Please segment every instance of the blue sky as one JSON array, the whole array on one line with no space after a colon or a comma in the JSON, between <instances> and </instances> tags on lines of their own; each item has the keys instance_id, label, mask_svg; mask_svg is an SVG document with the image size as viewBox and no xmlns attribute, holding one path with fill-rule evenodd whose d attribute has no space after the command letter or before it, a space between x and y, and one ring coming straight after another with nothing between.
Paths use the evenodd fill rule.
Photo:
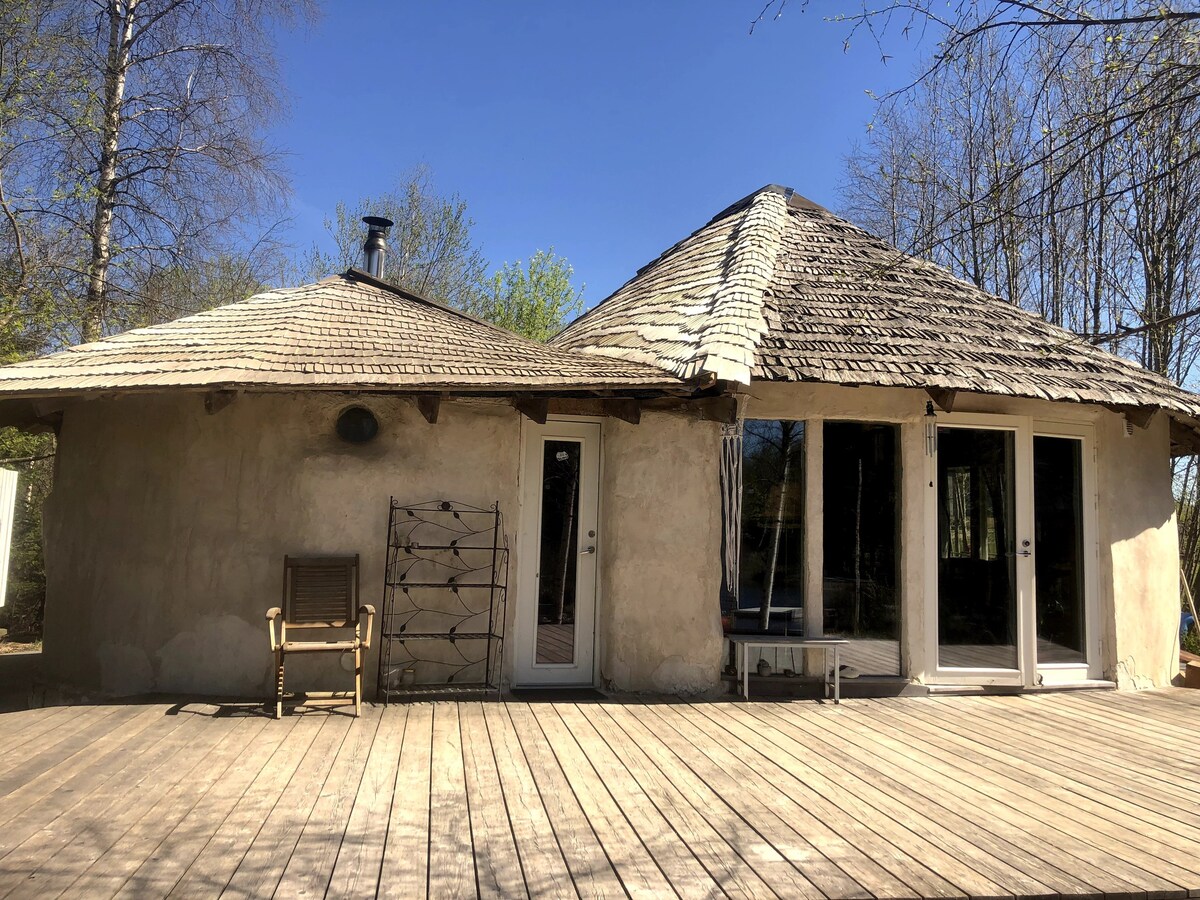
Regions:
<instances>
[{"instance_id":1,"label":"blue sky","mask_svg":"<svg viewBox=\"0 0 1200 900\"><path fill-rule=\"evenodd\" d=\"M856 4L815 1L806 12L794 0L781 19L747 29L764 0L584 0L430 3L344 0L328 4L315 26L281 36L280 52L291 112L271 136L287 152L294 185L292 239L304 247L324 237L322 222L336 203L377 192L417 165L429 166L438 192L462 194L475 221L474 236L493 266L551 247L572 262L589 306L606 296L645 263L729 204L768 182L784 183L820 203L836 208L844 154L863 136L874 106L865 91L881 91L905 82L918 51L897 37L887 48L896 57L885 65L865 38L843 53L846 28L821 17Z\"/></svg>"}]
</instances>

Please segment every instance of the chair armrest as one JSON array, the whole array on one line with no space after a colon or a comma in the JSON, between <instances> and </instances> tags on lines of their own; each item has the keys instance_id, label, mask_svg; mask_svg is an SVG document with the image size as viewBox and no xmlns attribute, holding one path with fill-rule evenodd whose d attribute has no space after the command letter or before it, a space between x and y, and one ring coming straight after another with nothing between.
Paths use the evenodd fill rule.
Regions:
<instances>
[{"instance_id":1,"label":"chair armrest","mask_svg":"<svg viewBox=\"0 0 1200 900\"><path fill-rule=\"evenodd\" d=\"M356 632L362 625L362 621L364 614L366 615L365 635L361 634L359 636L364 649L370 648L375 612L374 606L369 604L364 604L358 608L358 623L356 627Z\"/></svg>"},{"instance_id":2,"label":"chair armrest","mask_svg":"<svg viewBox=\"0 0 1200 900\"><path fill-rule=\"evenodd\" d=\"M275 621L282 616L282 610L278 607L273 607L266 612L266 618L268 625L272 651L276 651L280 649L285 636L284 631L284 626L281 625L279 639L277 642L276 637Z\"/></svg>"}]
</instances>

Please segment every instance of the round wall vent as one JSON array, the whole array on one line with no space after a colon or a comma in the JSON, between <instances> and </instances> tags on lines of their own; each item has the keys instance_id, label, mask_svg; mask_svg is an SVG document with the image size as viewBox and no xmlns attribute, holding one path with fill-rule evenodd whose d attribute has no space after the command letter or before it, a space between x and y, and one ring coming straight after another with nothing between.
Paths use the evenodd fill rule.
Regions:
<instances>
[{"instance_id":1,"label":"round wall vent","mask_svg":"<svg viewBox=\"0 0 1200 900\"><path fill-rule=\"evenodd\" d=\"M336 423L336 432L341 439L347 442L355 444L362 444L368 442L377 436L379 429L379 424L377 419L371 411L363 407L356 406L345 409L339 416Z\"/></svg>"}]
</instances>

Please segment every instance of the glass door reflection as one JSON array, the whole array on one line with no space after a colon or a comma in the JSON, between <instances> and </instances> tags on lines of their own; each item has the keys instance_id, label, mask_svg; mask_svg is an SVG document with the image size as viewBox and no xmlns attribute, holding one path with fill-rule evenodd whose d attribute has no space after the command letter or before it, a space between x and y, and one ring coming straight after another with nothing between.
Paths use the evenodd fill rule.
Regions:
<instances>
[{"instance_id":1,"label":"glass door reflection","mask_svg":"<svg viewBox=\"0 0 1200 900\"><path fill-rule=\"evenodd\" d=\"M1018 668L1018 600L1015 547L1016 510L1015 495L1015 437L1012 431L997 429L939 428L937 454L938 525L938 591L937 614L939 667L992 670L1014 670Z\"/></svg>"},{"instance_id":2,"label":"glass door reflection","mask_svg":"<svg viewBox=\"0 0 1200 900\"><path fill-rule=\"evenodd\" d=\"M576 622L580 469L582 444L567 440L544 440L543 452L540 529L539 542L538 615L536 629L536 664L568 664L576 661Z\"/></svg>"}]
</instances>

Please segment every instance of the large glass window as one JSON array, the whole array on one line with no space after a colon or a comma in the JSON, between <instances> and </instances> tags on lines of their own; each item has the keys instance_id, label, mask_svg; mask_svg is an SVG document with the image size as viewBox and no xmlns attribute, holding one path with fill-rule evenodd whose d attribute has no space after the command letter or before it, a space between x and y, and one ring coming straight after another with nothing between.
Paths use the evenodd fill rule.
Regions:
<instances>
[{"instance_id":1,"label":"large glass window","mask_svg":"<svg viewBox=\"0 0 1200 900\"><path fill-rule=\"evenodd\" d=\"M799 421L747 420L744 424L742 443L741 529L737 606L730 613L730 631L803 634L804 596L804 423Z\"/></svg>"},{"instance_id":2,"label":"large glass window","mask_svg":"<svg viewBox=\"0 0 1200 900\"><path fill-rule=\"evenodd\" d=\"M1035 547L1037 654L1039 663L1086 663L1085 640L1082 499L1082 441L1076 438L1034 436Z\"/></svg>"},{"instance_id":3,"label":"large glass window","mask_svg":"<svg viewBox=\"0 0 1200 900\"><path fill-rule=\"evenodd\" d=\"M851 638L851 643L842 653L843 662L862 674L894 675L899 673L899 610L898 593L899 529L897 426L854 422L826 422L823 431L823 572L824 626L826 634Z\"/></svg>"}]
</instances>

